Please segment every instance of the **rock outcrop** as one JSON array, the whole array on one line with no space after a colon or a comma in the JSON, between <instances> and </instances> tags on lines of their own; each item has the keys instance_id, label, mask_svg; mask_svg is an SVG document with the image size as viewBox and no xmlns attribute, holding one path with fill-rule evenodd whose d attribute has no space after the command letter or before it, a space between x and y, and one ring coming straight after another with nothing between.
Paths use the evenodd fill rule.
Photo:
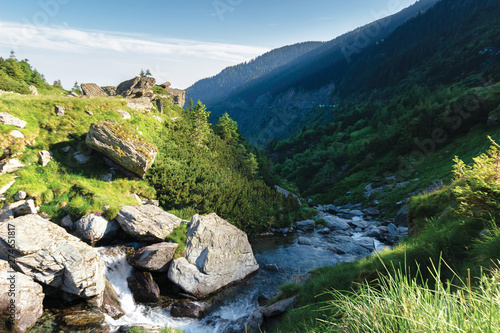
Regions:
<instances>
[{"instance_id":1,"label":"rock outcrop","mask_svg":"<svg viewBox=\"0 0 500 333\"><path fill-rule=\"evenodd\" d=\"M116 96L117 94L117 87L113 86L105 86L100 88L109 96Z\"/></svg>"},{"instance_id":2,"label":"rock outcrop","mask_svg":"<svg viewBox=\"0 0 500 333\"><path fill-rule=\"evenodd\" d=\"M154 78L148 77L136 77L130 80L122 82L117 88L116 93L128 99L137 98L149 98L150 102L154 98L154 94L152 90L156 82Z\"/></svg>"},{"instance_id":3,"label":"rock outcrop","mask_svg":"<svg viewBox=\"0 0 500 333\"><path fill-rule=\"evenodd\" d=\"M214 213L204 216L194 215L187 233L186 256L173 261L168 272L168 278L186 292L198 298L203 298L231 283L241 280L259 269L246 234Z\"/></svg>"},{"instance_id":4,"label":"rock outcrop","mask_svg":"<svg viewBox=\"0 0 500 333\"><path fill-rule=\"evenodd\" d=\"M43 314L43 305L44 293L41 285L35 282L30 278L18 272L13 272L7 261L0 259L0 312L9 321L14 318L16 332L24 332L34 324Z\"/></svg>"},{"instance_id":5,"label":"rock outcrop","mask_svg":"<svg viewBox=\"0 0 500 333\"><path fill-rule=\"evenodd\" d=\"M41 283L59 288L63 291L86 299L96 306L102 306L102 297L105 286L104 265L92 248L75 237L67 233L65 229L37 215L27 215L0 225L0 255L5 258L9 255L14 258L14 266L16 270ZM9 246L9 233L15 229L16 241L16 246L14 250Z\"/></svg>"},{"instance_id":6,"label":"rock outcrop","mask_svg":"<svg viewBox=\"0 0 500 333\"><path fill-rule=\"evenodd\" d=\"M128 257L128 260L131 265L136 268L152 272L164 272L168 271L170 263L173 259L175 251L179 245L175 243L171 243L163 242L144 247L138 250L132 255Z\"/></svg>"},{"instance_id":7,"label":"rock outcrop","mask_svg":"<svg viewBox=\"0 0 500 333\"><path fill-rule=\"evenodd\" d=\"M135 239L143 241L158 242L163 242L167 236L171 234L173 230L181 224L182 220L174 215L166 212L160 208L153 205L145 205L141 206L124 206L118 213L116 219L125 232Z\"/></svg>"},{"instance_id":8,"label":"rock outcrop","mask_svg":"<svg viewBox=\"0 0 500 333\"><path fill-rule=\"evenodd\" d=\"M91 97L105 97L109 95L101 88L96 84L94 83L85 83L80 85L84 96Z\"/></svg>"},{"instance_id":9,"label":"rock outcrop","mask_svg":"<svg viewBox=\"0 0 500 333\"><path fill-rule=\"evenodd\" d=\"M23 129L27 126L27 122L18 118L13 116L10 114L6 112L0 112L0 123L4 124L5 125L10 125Z\"/></svg>"},{"instance_id":10,"label":"rock outcrop","mask_svg":"<svg viewBox=\"0 0 500 333\"><path fill-rule=\"evenodd\" d=\"M37 88L35 86L31 85L28 87L32 95L36 96L38 95Z\"/></svg>"},{"instance_id":11,"label":"rock outcrop","mask_svg":"<svg viewBox=\"0 0 500 333\"><path fill-rule=\"evenodd\" d=\"M165 82L164 84L158 85L163 88L164 88L167 93L167 98L171 100L173 104L180 106L181 108L184 107L185 101L185 96L186 94L184 90L179 89L171 88L171 83L169 82Z\"/></svg>"},{"instance_id":12,"label":"rock outcrop","mask_svg":"<svg viewBox=\"0 0 500 333\"><path fill-rule=\"evenodd\" d=\"M125 138L120 136L119 125L111 122L98 124L92 123L86 137L86 142L88 146L104 155L126 169L143 178L148 170L154 162L157 152L157 147L151 143L147 143L136 136Z\"/></svg>"}]
</instances>

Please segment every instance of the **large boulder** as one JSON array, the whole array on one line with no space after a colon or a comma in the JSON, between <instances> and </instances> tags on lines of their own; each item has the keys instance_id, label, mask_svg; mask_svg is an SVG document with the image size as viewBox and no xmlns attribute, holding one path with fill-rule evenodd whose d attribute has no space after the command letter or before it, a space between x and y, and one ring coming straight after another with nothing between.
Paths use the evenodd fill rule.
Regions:
<instances>
[{"instance_id":1,"label":"large boulder","mask_svg":"<svg viewBox=\"0 0 500 333\"><path fill-rule=\"evenodd\" d=\"M134 135L129 135L126 138L121 132L120 124L109 122L98 124L92 123L86 137L86 142L89 147L99 152L112 160L121 166L142 178L144 178L147 171L153 164L157 153L157 147L154 145L145 141Z\"/></svg>"},{"instance_id":2,"label":"large boulder","mask_svg":"<svg viewBox=\"0 0 500 333\"><path fill-rule=\"evenodd\" d=\"M117 88L116 93L126 98L146 98L153 99L154 95L152 89L155 85L156 82L154 78L148 77L136 77L130 80L122 82Z\"/></svg>"},{"instance_id":3,"label":"large boulder","mask_svg":"<svg viewBox=\"0 0 500 333\"><path fill-rule=\"evenodd\" d=\"M23 129L27 126L27 122L18 118L13 116L6 112L0 112L0 123L1 123L5 125L10 125Z\"/></svg>"},{"instance_id":4,"label":"large boulder","mask_svg":"<svg viewBox=\"0 0 500 333\"><path fill-rule=\"evenodd\" d=\"M15 332L23 332L34 324L43 314L43 305L44 293L41 285L35 282L30 278L18 272L13 272L8 262L4 260L0 260L0 313L9 321L15 320ZM0 323L0 330L4 331L2 326Z\"/></svg>"},{"instance_id":5,"label":"large boulder","mask_svg":"<svg viewBox=\"0 0 500 333\"><path fill-rule=\"evenodd\" d=\"M394 224L399 227L399 226L404 227L408 227L409 213L409 209L408 205L404 205L397 213L395 219Z\"/></svg>"},{"instance_id":6,"label":"large boulder","mask_svg":"<svg viewBox=\"0 0 500 333\"><path fill-rule=\"evenodd\" d=\"M166 83L160 85L160 87L164 88L164 89L168 95L164 96L171 100L173 104L183 107L185 103L185 96L186 94L184 90L177 89L169 87L171 86L170 82L166 82Z\"/></svg>"},{"instance_id":7,"label":"large boulder","mask_svg":"<svg viewBox=\"0 0 500 333\"><path fill-rule=\"evenodd\" d=\"M137 303L158 303L160 295L160 291L159 287L153 278L150 272L142 272L136 271L133 275L127 278L128 285L133 295L134 301Z\"/></svg>"},{"instance_id":8,"label":"large boulder","mask_svg":"<svg viewBox=\"0 0 500 333\"><path fill-rule=\"evenodd\" d=\"M145 205L141 206L124 206L118 213L116 219L125 232L135 239L143 241L158 242L163 242L167 236L169 236L176 227L180 226L182 220L174 215L166 212L160 208L153 205Z\"/></svg>"},{"instance_id":9,"label":"large boulder","mask_svg":"<svg viewBox=\"0 0 500 333\"><path fill-rule=\"evenodd\" d=\"M91 97L105 97L109 95L101 88L96 84L94 83L85 83L80 85L84 96Z\"/></svg>"},{"instance_id":10,"label":"large boulder","mask_svg":"<svg viewBox=\"0 0 500 333\"><path fill-rule=\"evenodd\" d=\"M186 250L186 256L173 261L168 272L168 278L186 292L198 298L203 298L231 283L241 280L259 269L250 244L245 233L213 213L205 216L194 215L187 233Z\"/></svg>"},{"instance_id":11,"label":"large boulder","mask_svg":"<svg viewBox=\"0 0 500 333\"><path fill-rule=\"evenodd\" d=\"M144 247L138 250L132 255L128 257L129 263L136 268L143 270L154 272L164 272L168 271L169 266L174 256L175 251L179 245L175 243L171 243L163 242Z\"/></svg>"},{"instance_id":12,"label":"large boulder","mask_svg":"<svg viewBox=\"0 0 500 333\"><path fill-rule=\"evenodd\" d=\"M204 316L205 312L208 307L208 303L204 303L185 301L180 301L182 302L177 302L172 305L171 309L171 313L172 317L195 318L201 318Z\"/></svg>"},{"instance_id":13,"label":"large boulder","mask_svg":"<svg viewBox=\"0 0 500 333\"><path fill-rule=\"evenodd\" d=\"M50 286L59 288L63 291L86 299L96 306L102 306L102 297L105 286L104 265L93 248L77 238L67 233L65 229L37 215L26 215L0 225L0 255L4 258L13 258L13 263L15 270L21 272L39 282ZM10 247L13 231L15 235L15 250Z\"/></svg>"},{"instance_id":14,"label":"large boulder","mask_svg":"<svg viewBox=\"0 0 500 333\"><path fill-rule=\"evenodd\" d=\"M342 230L346 230L350 229L350 225L349 224L350 220L348 220L335 216L325 216L326 225L330 230L335 231Z\"/></svg>"},{"instance_id":15,"label":"large boulder","mask_svg":"<svg viewBox=\"0 0 500 333\"><path fill-rule=\"evenodd\" d=\"M74 224L75 232L78 237L88 243L94 244L98 241L103 238L108 227L108 221L101 216L94 214L90 214L83 217Z\"/></svg>"}]
</instances>

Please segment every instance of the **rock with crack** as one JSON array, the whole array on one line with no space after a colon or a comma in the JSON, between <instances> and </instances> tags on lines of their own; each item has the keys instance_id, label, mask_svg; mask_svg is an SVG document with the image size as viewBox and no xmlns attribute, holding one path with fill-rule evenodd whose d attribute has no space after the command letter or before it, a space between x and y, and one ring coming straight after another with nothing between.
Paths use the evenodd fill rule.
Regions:
<instances>
[{"instance_id":1,"label":"rock with crack","mask_svg":"<svg viewBox=\"0 0 500 333\"><path fill-rule=\"evenodd\" d=\"M186 250L186 257L182 257L173 261L168 272L168 278L186 292L198 298L204 298L230 284L241 280L259 269L251 247L246 234L217 215L213 213L205 216L195 215L192 219L187 233Z\"/></svg>"},{"instance_id":2,"label":"rock with crack","mask_svg":"<svg viewBox=\"0 0 500 333\"><path fill-rule=\"evenodd\" d=\"M156 81L154 78L148 77L136 77L132 79L122 82L117 88L116 93L128 99L135 98L149 98L150 102L154 95L152 89L155 85Z\"/></svg>"},{"instance_id":3,"label":"rock with crack","mask_svg":"<svg viewBox=\"0 0 500 333\"><path fill-rule=\"evenodd\" d=\"M84 96L91 97L107 97L108 95L105 91L96 84L94 83L85 83L80 85Z\"/></svg>"},{"instance_id":4,"label":"rock with crack","mask_svg":"<svg viewBox=\"0 0 500 333\"><path fill-rule=\"evenodd\" d=\"M46 166L53 158L52 154L50 151L44 150L38 153L39 160L38 163L42 166Z\"/></svg>"},{"instance_id":5,"label":"rock with crack","mask_svg":"<svg viewBox=\"0 0 500 333\"><path fill-rule=\"evenodd\" d=\"M2 175L8 173L13 173L25 167L18 159L11 159L0 163L0 175Z\"/></svg>"},{"instance_id":6,"label":"rock with crack","mask_svg":"<svg viewBox=\"0 0 500 333\"><path fill-rule=\"evenodd\" d=\"M88 146L97 151L138 176L144 178L146 173L153 164L157 154L158 149L155 145L144 140L133 134L124 134L120 124L111 122L107 122L99 124L92 123L86 137L86 142Z\"/></svg>"},{"instance_id":7,"label":"rock with crack","mask_svg":"<svg viewBox=\"0 0 500 333\"><path fill-rule=\"evenodd\" d=\"M136 268L143 270L154 272L164 272L168 271L169 266L174 256L175 252L179 244L163 242L144 247L138 250L132 255L128 257L129 263Z\"/></svg>"},{"instance_id":8,"label":"rock with crack","mask_svg":"<svg viewBox=\"0 0 500 333\"><path fill-rule=\"evenodd\" d=\"M24 332L34 324L43 314L43 305L44 293L41 285L35 282L27 276L18 272L13 272L8 262L4 260L0 260L0 291L0 309L1 317L5 317L11 320L11 310L14 310L15 328L14 332ZM4 320L0 320L0 331L4 332L8 332L7 328L3 326ZM13 308L11 301L15 302Z\"/></svg>"},{"instance_id":9,"label":"rock with crack","mask_svg":"<svg viewBox=\"0 0 500 333\"><path fill-rule=\"evenodd\" d=\"M182 220L174 215L166 212L160 208L152 205L145 205L141 206L124 206L118 213L116 219L125 232L135 239L143 241L156 242L163 242L167 236L171 234L176 227L180 226Z\"/></svg>"},{"instance_id":10,"label":"rock with crack","mask_svg":"<svg viewBox=\"0 0 500 333\"><path fill-rule=\"evenodd\" d=\"M5 258L9 255L12 259L15 270L21 272L36 281L54 287L59 288L63 291L83 298L92 304L98 307L102 305L102 298L105 286L104 265L94 249L77 238L67 233L65 229L34 214L20 217L0 225L0 255ZM9 232L13 227L16 232L16 247L13 252L9 244Z\"/></svg>"}]
</instances>

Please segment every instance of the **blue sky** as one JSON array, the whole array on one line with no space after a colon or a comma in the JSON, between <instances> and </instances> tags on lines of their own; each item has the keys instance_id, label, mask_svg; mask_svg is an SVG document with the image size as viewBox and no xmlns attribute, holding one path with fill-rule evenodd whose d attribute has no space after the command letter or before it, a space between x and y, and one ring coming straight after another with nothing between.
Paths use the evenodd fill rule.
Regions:
<instances>
[{"instance_id":1,"label":"blue sky","mask_svg":"<svg viewBox=\"0 0 500 333\"><path fill-rule=\"evenodd\" d=\"M14 50L19 59L29 59L31 64L46 76L49 82L59 78L67 89L75 82L94 82L100 85L115 85L138 74L141 69L149 68L158 82L170 81L174 87L186 88L198 80L216 74L226 67L247 61L274 48L299 42L331 40L339 35L380 18L394 13L412 4L416 0L267 0L160 0L140 1L123 0L119 1L71 0L23 0L19 1L4 1L0 15L0 57L8 57L10 50Z\"/></svg>"}]
</instances>

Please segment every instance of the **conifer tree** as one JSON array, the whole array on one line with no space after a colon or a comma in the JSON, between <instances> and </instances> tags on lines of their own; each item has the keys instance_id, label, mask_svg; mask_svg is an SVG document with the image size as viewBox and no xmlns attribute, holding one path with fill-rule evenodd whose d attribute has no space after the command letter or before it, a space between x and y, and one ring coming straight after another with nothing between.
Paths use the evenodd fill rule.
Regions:
<instances>
[{"instance_id":1,"label":"conifer tree","mask_svg":"<svg viewBox=\"0 0 500 333\"><path fill-rule=\"evenodd\" d=\"M218 123L215 127L216 133L223 139L226 144L230 144L234 142L234 141L238 136L238 127L237 122L230 118L230 117L226 111L222 117L218 117Z\"/></svg>"}]
</instances>

